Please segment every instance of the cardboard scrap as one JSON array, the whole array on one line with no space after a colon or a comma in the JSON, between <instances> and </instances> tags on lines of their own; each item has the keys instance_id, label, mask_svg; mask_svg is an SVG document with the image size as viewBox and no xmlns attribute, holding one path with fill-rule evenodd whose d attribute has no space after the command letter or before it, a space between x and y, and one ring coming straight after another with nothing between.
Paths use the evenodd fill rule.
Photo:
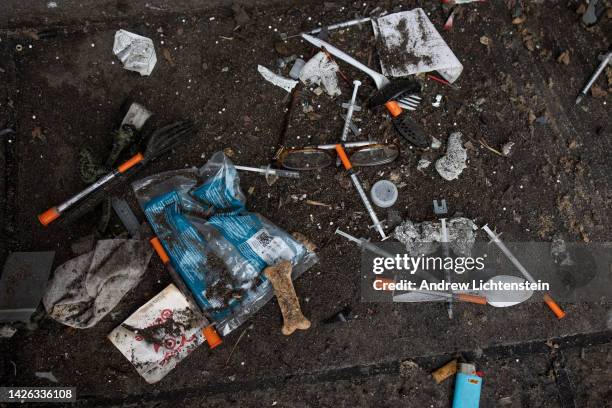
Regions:
<instances>
[{"instance_id":1,"label":"cardboard scrap","mask_svg":"<svg viewBox=\"0 0 612 408\"><path fill-rule=\"evenodd\" d=\"M175 285L171 284L140 308L109 334L108 338L132 364L147 383L156 383L176 367L176 365L206 341L201 329L206 325L200 314L193 310L191 304Z\"/></svg>"}]
</instances>

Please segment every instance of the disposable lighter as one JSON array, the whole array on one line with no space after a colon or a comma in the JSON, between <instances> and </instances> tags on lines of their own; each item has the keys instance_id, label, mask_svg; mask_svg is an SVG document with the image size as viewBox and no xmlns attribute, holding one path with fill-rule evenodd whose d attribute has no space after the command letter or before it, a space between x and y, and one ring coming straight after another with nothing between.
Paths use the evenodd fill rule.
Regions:
<instances>
[{"instance_id":1,"label":"disposable lighter","mask_svg":"<svg viewBox=\"0 0 612 408\"><path fill-rule=\"evenodd\" d=\"M455 387L452 408L478 408L479 404L482 382L482 378L476 374L475 366L471 364L460 363L456 377Z\"/></svg>"}]
</instances>

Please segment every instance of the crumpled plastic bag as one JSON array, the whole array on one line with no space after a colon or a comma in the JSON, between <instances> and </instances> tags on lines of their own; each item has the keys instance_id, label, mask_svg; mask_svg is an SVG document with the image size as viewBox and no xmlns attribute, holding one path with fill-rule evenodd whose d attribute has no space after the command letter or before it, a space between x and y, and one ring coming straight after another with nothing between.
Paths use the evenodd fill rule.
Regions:
<instances>
[{"instance_id":1,"label":"crumpled plastic bag","mask_svg":"<svg viewBox=\"0 0 612 408\"><path fill-rule=\"evenodd\" d=\"M124 295L138 284L145 272L152 254L152 248L146 241L121 239L98 240L94 250L67 261L56 269L43 298L43 303L50 317L63 324L76 328L89 328L96 324L117 305Z\"/></svg>"}]
</instances>

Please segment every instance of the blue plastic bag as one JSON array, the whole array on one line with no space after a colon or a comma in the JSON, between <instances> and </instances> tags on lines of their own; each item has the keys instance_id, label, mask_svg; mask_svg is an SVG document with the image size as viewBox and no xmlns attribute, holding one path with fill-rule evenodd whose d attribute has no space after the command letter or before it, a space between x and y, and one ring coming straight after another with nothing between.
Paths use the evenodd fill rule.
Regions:
<instances>
[{"instance_id":1,"label":"blue plastic bag","mask_svg":"<svg viewBox=\"0 0 612 408\"><path fill-rule=\"evenodd\" d=\"M271 284L262 273L265 267L273 265L284 259L292 262L294 279L317 262L316 255L288 234L257 213L249 212L246 208L246 199L239 186L239 177L232 163L222 152L218 152L199 170L192 169L163 173L135 182L133 188L150 224L166 250L174 267L192 293L199 306L216 324L223 336L234 330L273 296Z\"/></svg>"}]
</instances>

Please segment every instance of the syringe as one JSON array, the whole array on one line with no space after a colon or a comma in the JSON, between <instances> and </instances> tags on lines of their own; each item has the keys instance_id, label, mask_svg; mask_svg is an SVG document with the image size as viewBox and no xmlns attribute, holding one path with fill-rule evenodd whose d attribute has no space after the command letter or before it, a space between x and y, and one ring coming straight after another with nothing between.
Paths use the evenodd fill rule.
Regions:
<instances>
[{"instance_id":1,"label":"syringe","mask_svg":"<svg viewBox=\"0 0 612 408\"><path fill-rule=\"evenodd\" d=\"M335 148L340 159L343 165L348 172L355 187L365 207L373 222L374 226L377 230L381 236L383 240L387 238L381 223L378 218L363 188L343 147L341 144L337 144Z\"/></svg>"},{"instance_id":2,"label":"syringe","mask_svg":"<svg viewBox=\"0 0 612 408\"><path fill-rule=\"evenodd\" d=\"M260 173L268 176L272 175L273 176L285 177L294 178L299 178L300 176L299 172L281 169L275 169L270 166L253 167L247 166L233 165L237 170L253 172Z\"/></svg>"},{"instance_id":3,"label":"syringe","mask_svg":"<svg viewBox=\"0 0 612 408\"><path fill-rule=\"evenodd\" d=\"M485 224L482 228L495 244L531 284L536 283L534 278L519 261L500 239L498 235L496 234ZM566 316L566 314L556 302L549 294L543 294L543 300L559 320Z\"/></svg>"},{"instance_id":4,"label":"syringe","mask_svg":"<svg viewBox=\"0 0 612 408\"><path fill-rule=\"evenodd\" d=\"M350 129L351 120L353 115L353 111L359 111L360 107L356 106L355 102L359 86L361 85L361 81L355 80L353 82L354 86L353 93L351 99L349 103L343 104L343 107L347 108L347 112L344 125L342 132L341 137L342 142L346 142L348 138L348 133Z\"/></svg>"},{"instance_id":5,"label":"syringe","mask_svg":"<svg viewBox=\"0 0 612 408\"><path fill-rule=\"evenodd\" d=\"M351 241L356 243L359 246L377 255L381 256L385 258L395 258L397 256L381 248L377 245L363 238L358 238L351 235L343 231L338 228L335 233L342 236ZM418 271L418 275L422 276L432 282L440 282L440 280L432 275L427 271L422 269Z\"/></svg>"},{"instance_id":6,"label":"syringe","mask_svg":"<svg viewBox=\"0 0 612 408\"><path fill-rule=\"evenodd\" d=\"M351 235L343 231L338 228L335 233L342 236L351 241L356 243L359 246L377 255L387 258L394 258L394 255L367 240L363 238L358 238Z\"/></svg>"}]
</instances>

